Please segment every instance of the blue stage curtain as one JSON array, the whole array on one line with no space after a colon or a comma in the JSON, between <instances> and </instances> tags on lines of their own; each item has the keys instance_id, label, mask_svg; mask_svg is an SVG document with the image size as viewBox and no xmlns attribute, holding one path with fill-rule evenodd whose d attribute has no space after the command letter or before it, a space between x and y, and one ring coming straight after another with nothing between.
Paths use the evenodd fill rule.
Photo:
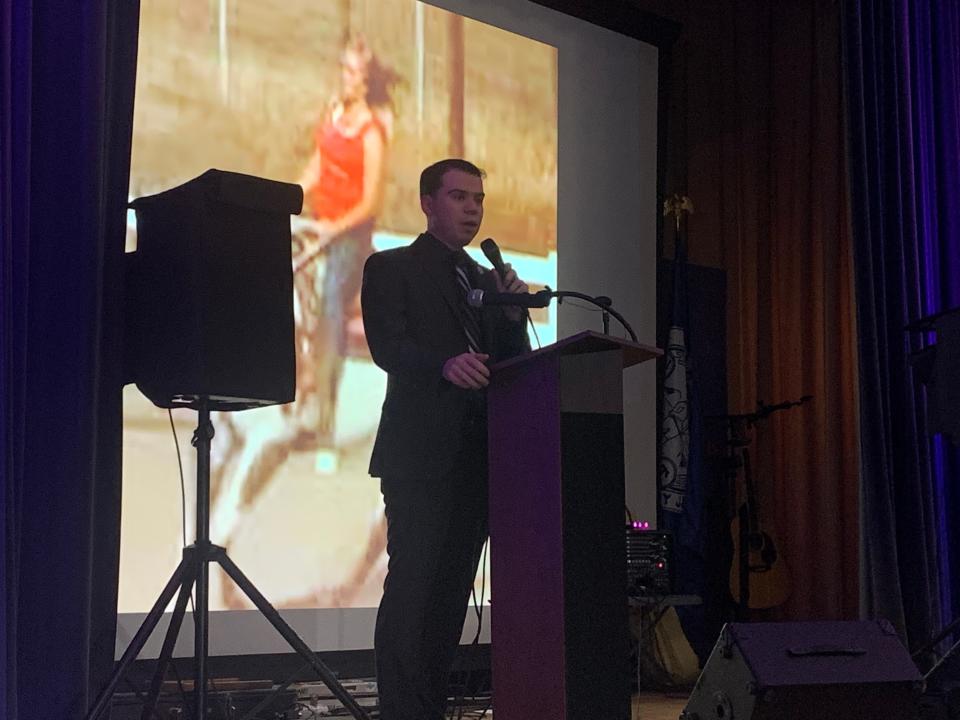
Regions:
<instances>
[{"instance_id":1,"label":"blue stage curtain","mask_svg":"<svg viewBox=\"0 0 960 720\"><path fill-rule=\"evenodd\" d=\"M3 3L0 12L0 255L0 410L3 560L0 571L4 665L0 718L81 718L113 669L119 553L121 465L122 315L122 266L139 3L134 0L16 1Z\"/></svg>"},{"instance_id":2,"label":"blue stage curtain","mask_svg":"<svg viewBox=\"0 0 960 720\"><path fill-rule=\"evenodd\" d=\"M908 358L925 340L903 332L908 321L960 304L960 7L955 0L845 0L843 34L848 128L851 211L854 244L860 364L862 502L861 585L863 614L888 618L898 626L913 647L921 644L956 613L960 582L957 515L958 451L926 436L922 389L913 377Z\"/></svg>"}]
</instances>

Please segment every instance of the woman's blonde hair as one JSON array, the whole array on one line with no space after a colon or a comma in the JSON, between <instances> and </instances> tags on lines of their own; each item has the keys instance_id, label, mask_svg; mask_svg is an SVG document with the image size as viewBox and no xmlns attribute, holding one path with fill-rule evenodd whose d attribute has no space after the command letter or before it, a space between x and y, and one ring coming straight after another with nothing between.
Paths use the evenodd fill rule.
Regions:
<instances>
[{"instance_id":1,"label":"woman's blonde hair","mask_svg":"<svg viewBox=\"0 0 960 720\"><path fill-rule=\"evenodd\" d=\"M393 108L393 101L392 92L394 87L402 81L401 76L394 70L380 61L369 45L364 34L360 33L347 34L344 39L342 52L355 54L363 62L366 67L367 91L365 99L371 107L386 107Z\"/></svg>"}]
</instances>

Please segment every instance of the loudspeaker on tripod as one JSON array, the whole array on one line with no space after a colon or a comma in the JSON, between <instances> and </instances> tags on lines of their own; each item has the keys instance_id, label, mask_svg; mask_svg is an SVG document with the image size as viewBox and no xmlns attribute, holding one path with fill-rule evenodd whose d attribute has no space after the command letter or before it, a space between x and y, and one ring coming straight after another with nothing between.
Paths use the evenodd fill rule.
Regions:
<instances>
[{"instance_id":1,"label":"loudspeaker on tripod","mask_svg":"<svg viewBox=\"0 0 960 720\"><path fill-rule=\"evenodd\" d=\"M728 623L723 629L681 715L682 720L857 720L913 720L916 716L923 680L891 625L885 621L819 621L776 623Z\"/></svg>"},{"instance_id":2,"label":"loudspeaker on tripod","mask_svg":"<svg viewBox=\"0 0 960 720\"><path fill-rule=\"evenodd\" d=\"M153 403L161 407L191 406L199 397L208 397L210 410L234 410L293 401L295 393L295 360L290 215L301 212L303 196L300 186L236 173L212 170L176 188L131 202L137 218L137 251L126 256L125 276L127 307L125 362L126 380L134 383Z\"/></svg>"}]
</instances>

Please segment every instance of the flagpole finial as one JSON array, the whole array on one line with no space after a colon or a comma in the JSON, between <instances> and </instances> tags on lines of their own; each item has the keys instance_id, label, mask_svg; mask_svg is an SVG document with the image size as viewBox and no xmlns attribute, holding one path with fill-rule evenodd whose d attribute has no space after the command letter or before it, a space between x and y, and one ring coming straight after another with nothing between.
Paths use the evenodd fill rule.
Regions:
<instances>
[{"instance_id":1,"label":"flagpole finial","mask_svg":"<svg viewBox=\"0 0 960 720\"><path fill-rule=\"evenodd\" d=\"M681 220L684 213L691 214L694 212L693 204L689 197L675 193L664 200L664 208L663 212L664 216L674 215L676 230L678 234L681 226Z\"/></svg>"}]
</instances>

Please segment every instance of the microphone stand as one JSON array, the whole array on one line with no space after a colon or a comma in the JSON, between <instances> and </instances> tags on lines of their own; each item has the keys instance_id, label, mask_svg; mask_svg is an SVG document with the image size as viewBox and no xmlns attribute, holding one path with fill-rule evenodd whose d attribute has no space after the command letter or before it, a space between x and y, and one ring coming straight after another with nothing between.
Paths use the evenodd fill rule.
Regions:
<instances>
[{"instance_id":1,"label":"microphone stand","mask_svg":"<svg viewBox=\"0 0 960 720\"><path fill-rule=\"evenodd\" d=\"M595 297L585 294L573 291L551 290L547 289L548 296L557 298L558 304L562 304L564 298L570 297L586 301L600 308L602 312L603 329L603 333L609 335L609 319L611 315L623 326L630 336L633 342L638 342L638 338L633 329L623 316L612 307L612 299L606 296L599 296Z\"/></svg>"},{"instance_id":2,"label":"microphone stand","mask_svg":"<svg viewBox=\"0 0 960 720\"><path fill-rule=\"evenodd\" d=\"M544 290L528 295L512 296L508 293L500 293L492 294L496 299L492 303L484 300L485 294L480 290L476 289L469 291L467 302L474 307L491 304L512 306L524 309L524 313L529 321L529 307L541 308L549 306L549 300L555 297L560 305L564 298L570 297L580 299L597 306L602 312L603 334L610 335L610 316L616 318L630 336L633 342L638 343L638 338L633 329L624 317L612 307L612 299L606 296L592 296L574 291L552 290L547 286Z\"/></svg>"}]
</instances>

